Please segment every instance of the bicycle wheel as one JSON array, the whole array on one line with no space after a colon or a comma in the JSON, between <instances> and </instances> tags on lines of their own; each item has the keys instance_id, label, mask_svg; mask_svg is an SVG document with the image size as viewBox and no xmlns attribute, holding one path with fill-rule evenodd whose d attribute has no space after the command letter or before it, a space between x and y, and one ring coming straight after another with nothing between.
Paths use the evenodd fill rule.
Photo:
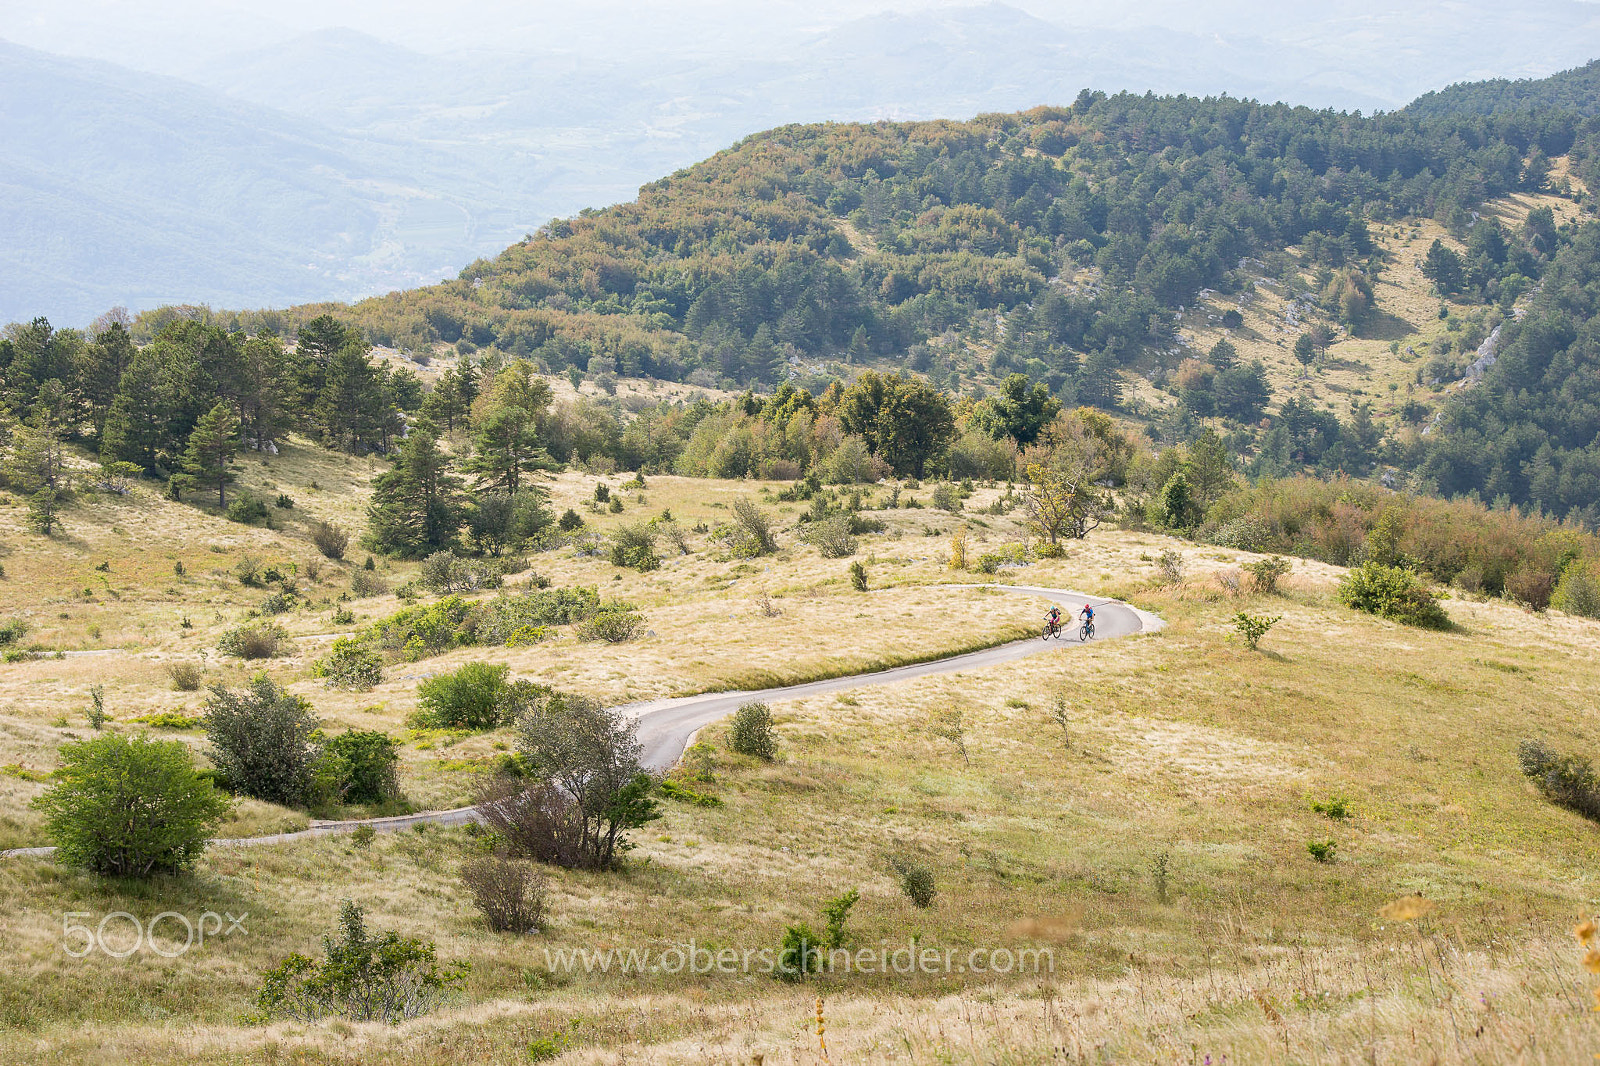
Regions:
<instances>
[{"instance_id":1,"label":"bicycle wheel","mask_svg":"<svg viewBox=\"0 0 1600 1066\"><path fill-rule=\"evenodd\" d=\"M1093 629L1089 623L1085 623L1080 626L1079 635L1080 642L1084 642L1092 636Z\"/></svg>"}]
</instances>

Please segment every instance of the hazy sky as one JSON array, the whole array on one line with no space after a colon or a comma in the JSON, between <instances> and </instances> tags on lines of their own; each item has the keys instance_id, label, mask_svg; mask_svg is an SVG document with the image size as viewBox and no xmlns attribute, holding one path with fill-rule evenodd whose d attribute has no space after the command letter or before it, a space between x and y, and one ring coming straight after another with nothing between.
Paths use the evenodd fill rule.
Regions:
<instances>
[{"instance_id":1,"label":"hazy sky","mask_svg":"<svg viewBox=\"0 0 1600 1066\"><path fill-rule=\"evenodd\" d=\"M776 33L824 29L863 15L961 5L917 0L660 0L645 4L603 0L450 0L59 0L0 0L0 38L54 52L111 58L145 69L179 72L192 64L196 53L266 44L320 28L348 26L425 53L473 48L594 52L654 49L728 51ZM1256 34L1275 28L1291 33L1297 24L1366 20L1401 27L1408 14L1431 8L1439 11L1560 6L1577 0L1527 0L1517 4L1472 0L1444 4L1335 0L1284 3L1279 0L1128 0L1112 5L1096 0L1010 0L1011 5L1067 27L1159 25L1174 29Z\"/></svg>"}]
</instances>

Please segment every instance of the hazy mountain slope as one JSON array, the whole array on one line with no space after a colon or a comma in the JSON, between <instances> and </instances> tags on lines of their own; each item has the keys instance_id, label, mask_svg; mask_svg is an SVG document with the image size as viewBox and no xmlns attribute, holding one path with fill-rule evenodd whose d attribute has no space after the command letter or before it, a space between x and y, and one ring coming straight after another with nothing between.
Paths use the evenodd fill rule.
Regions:
<instances>
[{"instance_id":1,"label":"hazy mountain slope","mask_svg":"<svg viewBox=\"0 0 1600 1066\"><path fill-rule=\"evenodd\" d=\"M0 319L46 313L66 322L81 322L116 302L139 307L174 300L258 305L364 293L380 287L434 279L476 248L468 205L476 185L432 153L359 142L299 118L226 99L184 82L134 73L98 62L64 59L0 43L0 191L0 253L8 264L0 281ZM456 191L457 206L426 186ZM408 239L410 231L427 231L427 242ZM491 238L503 243L510 229Z\"/></svg>"}]
</instances>

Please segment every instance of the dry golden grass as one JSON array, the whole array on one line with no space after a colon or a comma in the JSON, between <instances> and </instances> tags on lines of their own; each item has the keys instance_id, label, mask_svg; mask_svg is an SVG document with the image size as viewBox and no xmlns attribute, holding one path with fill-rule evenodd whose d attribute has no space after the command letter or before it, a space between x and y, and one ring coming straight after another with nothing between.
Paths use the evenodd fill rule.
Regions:
<instances>
[{"instance_id":1,"label":"dry golden grass","mask_svg":"<svg viewBox=\"0 0 1600 1066\"><path fill-rule=\"evenodd\" d=\"M1529 614L1497 602L1448 601L1458 631L1428 634L1355 615L1332 603L1333 566L1298 562L1282 597L1231 596L1214 576L1252 557L1140 533L1100 531L1066 555L999 578L1124 596L1168 620L1162 633L1062 650L999 667L775 704L781 757L768 765L727 753L722 726L708 728L720 809L666 803L621 874L554 873L552 930L514 939L487 932L455 879L473 838L454 829L383 834L365 851L347 837L209 852L191 879L110 883L31 860L0 862L0 929L8 959L0 984L0 1061L24 1063L506 1063L528 1061L528 1042L562 1033L570 1062L820 1062L811 1022L813 996L825 995L832 1061L1222 1061L1578 1061L1600 1046L1569 926L1596 903L1590 878L1595 827L1544 801L1516 772L1516 743L1538 735L1570 750L1595 747L1592 695L1600 632L1592 621ZM533 558L539 573L640 604L656 637L612 648L560 639L530 648L469 650L395 667L376 693L329 693L305 675L328 612L291 617L301 651L267 668L313 700L331 725L402 730L419 677L480 657L614 701L701 688L752 669L817 670L1032 624L1039 606L1027 597L927 588L974 577L946 569L947 533L961 518L931 510L898 510L860 549L878 590L861 596L843 578L848 560L824 560L783 528L778 556L740 561L692 534L693 554L646 575L563 550ZM105 683L115 730L148 709L198 709L202 694L171 692L161 664L207 645L260 595L224 574L195 577L182 593L212 598L187 639L154 624L177 606L160 587L171 568L111 556L121 598L87 609L130 617L129 653L0 665L0 788L0 832L8 843L34 842L38 827L27 807L62 740L83 735L87 685ZM437 1015L404 1025L241 1025L261 970L330 931L340 897L363 900L373 925L437 939L442 957L474 963L466 994ZM820 927L822 902L853 886L863 894L850 920L851 944L1052 950L1055 971L1036 975L832 975L799 990L764 976L550 974L545 948L773 947L789 922ZM63 912L197 913L249 911L248 937L214 940L187 955L68 958L61 949ZM404 745L403 786L420 805L456 803L511 738L504 731L459 739L411 735ZM620 515L583 513L599 529L669 510L684 527L724 520L732 499L762 485L650 477ZM145 557L165 559L189 525L204 544L230 536L295 559L293 535L241 530L166 501L139 497ZM38 550L91 570L98 554L6 531L8 591L42 619L76 582L18 562ZM934 868L940 896L927 911L905 902L884 859L891 850L921 854ZM293 811L243 803L227 832L265 833L301 824ZM1246 649L1227 624L1237 609L1284 616L1256 653ZM995 545L1019 536L1011 517L965 515L976 537ZM1154 588L1155 556L1174 546L1186 557L1184 584ZM559 507L582 504L597 478L567 473L550 483ZM83 507L75 535L105 554L122 544L111 531ZM959 709L970 763L931 724ZM1397 921L1389 903L1416 894L1435 906L1415 921ZM297 476L322 480L344 463L309 452ZM1354 816L1336 822L1309 805L1342 795ZM1337 862L1312 862L1307 841L1335 838ZM397 607L393 595L353 605L368 619ZM236 683L247 671L211 656L212 676ZM269 475L299 500L303 494L276 460ZM1167 855L1168 902L1160 900L1153 869ZM1058 695L1069 708L1066 736L1049 714ZM766 618L753 600L764 589L783 614ZM766 502L787 527L803 506Z\"/></svg>"}]
</instances>

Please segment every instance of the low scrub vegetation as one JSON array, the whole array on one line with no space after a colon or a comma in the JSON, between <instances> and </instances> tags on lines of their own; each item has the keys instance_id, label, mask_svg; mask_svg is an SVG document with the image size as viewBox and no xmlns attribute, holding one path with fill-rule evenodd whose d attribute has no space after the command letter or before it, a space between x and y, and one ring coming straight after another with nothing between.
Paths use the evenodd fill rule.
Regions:
<instances>
[{"instance_id":1,"label":"low scrub vegetation","mask_svg":"<svg viewBox=\"0 0 1600 1066\"><path fill-rule=\"evenodd\" d=\"M548 877L530 862L497 856L485 856L463 863L460 879L493 931L521 934L543 931L548 923Z\"/></svg>"},{"instance_id":2,"label":"low scrub vegetation","mask_svg":"<svg viewBox=\"0 0 1600 1066\"><path fill-rule=\"evenodd\" d=\"M1567 808L1593 821L1600 822L1600 778L1589 759L1579 755L1559 753L1538 740L1527 740L1520 745L1518 754L1520 769L1550 801Z\"/></svg>"},{"instance_id":3,"label":"low scrub vegetation","mask_svg":"<svg viewBox=\"0 0 1600 1066\"><path fill-rule=\"evenodd\" d=\"M753 702L742 705L735 713L729 727L729 746L734 752L771 762L776 756L776 741L770 708L766 703Z\"/></svg>"},{"instance_id":4,"label":"low scrub vegetation","mask_svg":"<svg viewBox=\"0 0 1600 1066\"><path fill-rule=\"evenodd\" d=\"M325 938L323 959L317 960L297 952L264 974L255 1002L259 1019L311 1022L331 1017L393 1024L429 1013L464 982L471 966L461 961L446 967L439 965L434 942L389 931L374 934L367 932L363 907L347 899L341 906L338 935Z\"/></svg>"}]
</instances>

